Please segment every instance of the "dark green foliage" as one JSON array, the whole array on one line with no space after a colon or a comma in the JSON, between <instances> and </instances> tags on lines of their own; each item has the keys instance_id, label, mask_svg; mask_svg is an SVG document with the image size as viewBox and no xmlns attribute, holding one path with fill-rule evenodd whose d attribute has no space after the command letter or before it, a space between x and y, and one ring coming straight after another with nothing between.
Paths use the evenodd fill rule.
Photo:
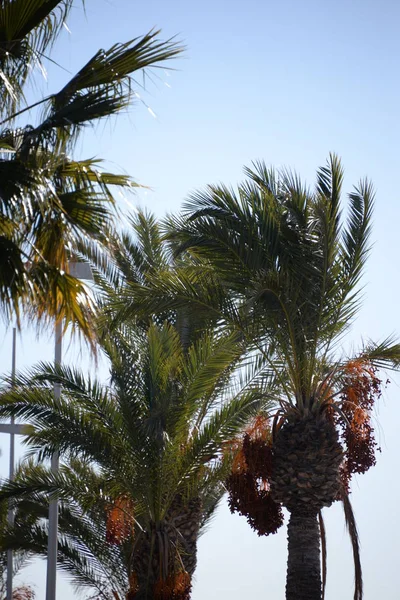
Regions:
<instances>
[{"instance_id":1,"label":"dark green foliage","mask_svg":"<svg viewBox=\"0 0 400 600\"><path fill-rule=\"evenodd\" d=\"M0 118L0 263L0 310L7 321L15 317L19 323L21 312L32 312L39 322L50 318L65 318L65 323L72 323L94 345L94 324L91 294L84 284L69 274L69 262L87 258L94 246L104 248L109 230L114 226L115 205L112 190L115 185L131 189L136 185L128 176L101 172L100 161L71 159L78 136L87 125L94 125L101 119L115 114L126 108L135 97L135 74L157 66L178 55L183 49L173 40L161 41L158 30L124 43L115 44L108 50L99 50L62 88L28 106L24 94L24 88L33 75L39 75L58 36L73 4L73 0L5 0L0 6L0 96L2 103ZM42 113L34 110L35 124L23 123L24 114L41 105Z\"/></svg>"}]
</instances>

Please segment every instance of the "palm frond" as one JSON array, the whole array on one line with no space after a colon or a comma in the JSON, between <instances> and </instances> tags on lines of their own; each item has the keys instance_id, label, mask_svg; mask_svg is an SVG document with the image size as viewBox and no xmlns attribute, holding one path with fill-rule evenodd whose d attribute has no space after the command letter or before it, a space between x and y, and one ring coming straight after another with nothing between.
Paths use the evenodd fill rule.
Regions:
<instances>
[{"instance_id":1,"label":"palm frond","mask_svg":"<svg viewBox=\"0 0 400 600\"><path fill-rule=\"evenodd\" d=\"M358 359L369 362L379 369L397 369L400 364L400 345L392 335L379 343L368 342L357 356Z\"/></svg>"},{"instance_id":2,"label":"palm frond","mask_svg":"<svg viewBox=\"0 0 400 600\"><path fill-rule=\"evenodd\" d=\"M3 82L1 97L3 104L15 110L23 99L23 88L34 64L41 66L41 60L45 53L53 44L57 38L72 6L72 0L5 0L2 4L0 15L0 76Z\"/></svg>"},{"instance_id":3,"label":"palm frond","mask_svg":"<svg viewBox=\"0 0 400 600\"><path fill-rule=\"evenodd\" d=\"M134 89L138 87L132 75L148 68L156 68L162 63L176 57L183 51L183 47L173 39L162 41L159 37L160 31L150 31L149 33L125 43L116 44L106 51L100 49L77 74L58 92L50 96L43 102L45 109L41 124L27 132L22 149L23 153L35 147L51 145L61 150L72 144L84 124L91 124L104 117L108 117L126 108L139 93Z\"/></svg>"},{"instance_id":4,"label":"palm frond","mask_svg":"<svg viewBox=\"0 0 400 600\"><path fill-rule=\"evenodd\" d=\"M262 404L262 398L257 390L250 390L239 397L233 399L219 410L214 413L202 427L199 432L194 438L184 455L183 460L183 465L180 484L184 484L191 479L202 465L217 455L222 445L231 440L237 435L257 412Z\"/></svg>"},{"instance_id":5,"label":"palm frond","mask_svg":"<svg viewBox=\"0 0 400 600\"><path fill-rule=\"evenodd\" d=\"M371 222L374 200L374 192L372 184L366 180L363 180L353 193L349 194L350 208L348 223L343 235L343 258L348 278L349 278L348 284L351 288L358 284L363 271L366 259L369 253L369 241L371 230Z\"/></svg>"},{"instance_id":6,"label":"palm frond","mask_svg":"<svg viewBox=\"0 0 400 600\"><path fill-rule=\"evenodd\" d=\"M75 332L83 334L95 351L94 322L95 309L93 297L89 288L84 282L58 268L42 261L33 265L29 270L29 283L31 294L30 303L25 312L31 312L39 322L46 322L50 319L65 319L65 328L72 323Z\"/></svg>"},{"instance_id":7,"label":"palm frond","mask_svg":"<svg viewBox=\"0 0 400 600\"><path fill-rule=\"evenodd\" d=\"M98 51L88 62L54 97L54 102L57 107L64 104L66 100L82 90L96 88L103 85L107 90L107 86L113 85L117 82L122 82L133 73L149 67L154 67L178 55L183 51L183 47L173 39L162 41L159 37L160 31L153 30L143 36L136 38L128 42L116 44L106 51L102 50Z\"/></svg>"},{"instance_id":8,"label":"palm frond","mask_svg":"<svg viewBox=\"0 0 400 600\"><path fill-rule=\"evenodd\" d=\"M354 600L362 600L363 596L363 587L362 572L360 556L360 552L358 532L350 500L346 491L342 489L342 501L344 510L346 525L349 533L352 546L355 571L355 581Z\"/></svg>"}]
</instances>

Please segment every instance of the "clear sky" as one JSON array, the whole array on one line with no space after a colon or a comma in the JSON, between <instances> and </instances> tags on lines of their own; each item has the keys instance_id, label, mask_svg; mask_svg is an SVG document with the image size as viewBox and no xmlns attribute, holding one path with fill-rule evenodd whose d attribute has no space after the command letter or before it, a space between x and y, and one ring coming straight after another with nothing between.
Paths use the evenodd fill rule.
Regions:
<instances>
[{"instance_id":1,"label":"clear sky","mask_svg":"<svg viewBox=\"0 0 400 600\"><path fill-rule=\"evenodd\" d=\"M399 171L400 105L400 39L399 35L400 3L396 0L249 0L245 3L234 0L148 0L136 3L130 0L86 0L86 17L78 0L68 23L72 34L64 33L52 57L70 71L78 69L95 51L143 34L153 27L162 28L165 38L176 34L188 45L185 57L173 62L178 71L159 71L157 85L149 84L143 98L158 117L154 118L140 101L128 114L86 133L79 150L82 156L101 156L153 189L131 200L160 214L177 209L190 191L212 182L233 184L242 178L242 166L260 158L270 164L294 167L312 184L315 168L323 163L330 150L338 153L344 161L347 189L361 177L369 175L377 190L373 237L374 245L365 279L365 305L349 339L356 346L360 337L381 339L394 331L400 334L398 266L400 209L400 192L395 181ZM398 600L398 541L400 537L398 459L398 425L400 421L399 378L391 384L376 414L382 452L376 468L354 482L352 498L361 536L366 600ZM248 528L245 519L231 515L224 504L201 542L193 600L242 600L247 597L283 600L286 562L286 532L282 528L276 536L260 539ZM352 599L353 573L341 506L326 509L329 563L327 600ZM53 346L45 334L35 341L33 333L24 329L18 356L19 366L26 366L40 359L51 359ZM44 569L36 562L22 575L25 581L36 585L38 600L44 599ZM69 74L50 64L48 85L42 82L43 91L55 91ZM9 370L10 334L2 327L0 334L2 370ZM69 600L73 595L64 578L59 579L58 600ZM0 440L3 456L0 465L2 475L7 475L7 443L3 435ZM87 361L72 347L67 354L69 362ZM104 365L99 369L101 378L107 376Z\"/></svg>"}]
</instances>

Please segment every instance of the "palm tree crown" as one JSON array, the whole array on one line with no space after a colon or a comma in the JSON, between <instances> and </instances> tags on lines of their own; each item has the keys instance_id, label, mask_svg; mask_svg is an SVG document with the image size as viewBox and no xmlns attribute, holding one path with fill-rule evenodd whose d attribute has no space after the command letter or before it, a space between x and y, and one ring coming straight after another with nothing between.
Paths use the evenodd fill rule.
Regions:
<instances>
[{"instance_id":1,"label":"palm tree crown","mask_svg":"<svg viewBox=\"0 0 400 600\"><path fill-rule=\"evenodd\" d=\"M104 246L109 229L113 226L114 208L113 187L118 186L130 189L136 185L130 177L104 171L99 160L75 160L72 156L78 137L87 125L92 125L127 108L135 98L135 74L158 65L178 55L183 49L173 40L161 41L157 30L123 43L117 43L107 50L99 50L62 88L30 105L25 101L24 88L31 73L39 73L41 65L57 38L73 4L72 0L9 0L2 3L0 11L0 96L3 101L0 127L0 250L1 254L0 283L0 309L6 319L19 318L23 309L31 309L39 320L48 317L64 318L83 332L86 337L93 340L92 297L86 286L69 272L69 262L84 259L88 242ZM35 124L20 124L26 112L38 106L42 109Z\"/></svg>"}]
</instances>

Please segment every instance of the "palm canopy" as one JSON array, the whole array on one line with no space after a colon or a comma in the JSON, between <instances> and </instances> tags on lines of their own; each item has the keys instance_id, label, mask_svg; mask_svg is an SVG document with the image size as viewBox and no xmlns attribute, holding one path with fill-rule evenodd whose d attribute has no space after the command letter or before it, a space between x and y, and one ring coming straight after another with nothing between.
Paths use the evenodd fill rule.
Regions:
<instances>
[{"instance_id":1,"label":"palm canopy","mask_svg":"<svg viewBox=\"0 0 400 600\"><path fill-rule=\"evenodd\" d=\"M126 109L138 95L136 90L141 86L134 80L137 74L159 66L180 53L183 48L174 40L161 40L158 30L124 43L117 43L107 50L99 50L62 88L30 105L26 103L23 91L29 75L43 71L42 63L56 40L73 4L72 0L11 0L2 3L0 11L0 92L3 102L0 137L0 247L1 257L0 282L0 309L7 321L16 316L18 324L22 309L31 309L39 320L48 316L67 319L93 341L92 297L86 286L69 273L69 262L83 257L89 241L101 245L105 243L108 230L113 226L114 208L113 187L131 189L137 185L130 177L104 171L99 160L90 159L78 160L71 158L78 136L86 127ZM20 125L24 113L33 109L37 123ZM41 114L35 109L42 106Z\"/></svg>"},{"instance_id":2,"label":"palm canopy","mask_svg":"<svg viewBox=\"0 0 400 600\"><path fill-rule=\"evenodd\" d=\"M257 162L253 169L245 169L249 179L241 184L236 192L223 186L210 186L204 191L193 195L185 205L183 217L171 217L167 225L169 236L177 246L177 252L189 252L215 267L223 287L228 286L236 300L234 312L225 311L224 317L235 324L279 371L289 404L306 411L316 407L326 396L327 382L341 384L346 359L337 352L343 335L352 323L360 305L361 279L368 254L374 192L371 184L364 179L349 195L348 216L344 223L341 217L341 194L343 170L338 157L331 155L326 166L318 169L316 188L311 193L296 174L286 171L278 173ZM382 343L367 345L356 358L364 362L370 361L378 367L390 367L399 364L400 346L389 339Z\"/></svg>"},{"instance_id":3,"label":"palm canopy","mask_svg":"<svg viewBox=\"0 0 400 600\"><path fill-rule=\"evenodd\" d=\"M236 435L267 400L266 390L254 385L254 372L235 380L232 370L241 358L242 347L236 336L207 333L184 349L177 331L170 323L151 323L147 329L123 327L103 344L112 366L110 386L104 386L75 370L60 366L40 365L31 372L17 377L14 388L1 393L0 416L6 418L12 414L32 424L33 428L27 433L26 440L30 453L40 461L58 451L67 462L58 476L42 466L32 466L14 482L3 486L1 495L40 504L56 491L65 509L71 504L84 516L82 526L96 528L105 535L108 522L108 540L122 544L115 552L104 550L106 558L113 554L112 566L123 555L123 565L114 574L110 565L103 565L111 586L119 579L117 590L127 589L129 575L143 597L151 596L158 579L164 581L185 571L192 575L195 565L195 549L190 539L207 519L224 491L221 482L226 474L230 455L221 453L224 444ZM101 553L81 531L73 532L71 526L68 533L70 544L86 544L88 560L103 564ZM54 399L53 384L62 385L62 399ZM152 556L158 566L150 577L148 571ZM80 582L77 563L75 567L63 557ZM192 524L188 535L185 528L185 513ZM73 476L70 465L80 469L79 473ZM105 546L103 540L97 540L98 548Z\"/></svg>"}]
</instances>

